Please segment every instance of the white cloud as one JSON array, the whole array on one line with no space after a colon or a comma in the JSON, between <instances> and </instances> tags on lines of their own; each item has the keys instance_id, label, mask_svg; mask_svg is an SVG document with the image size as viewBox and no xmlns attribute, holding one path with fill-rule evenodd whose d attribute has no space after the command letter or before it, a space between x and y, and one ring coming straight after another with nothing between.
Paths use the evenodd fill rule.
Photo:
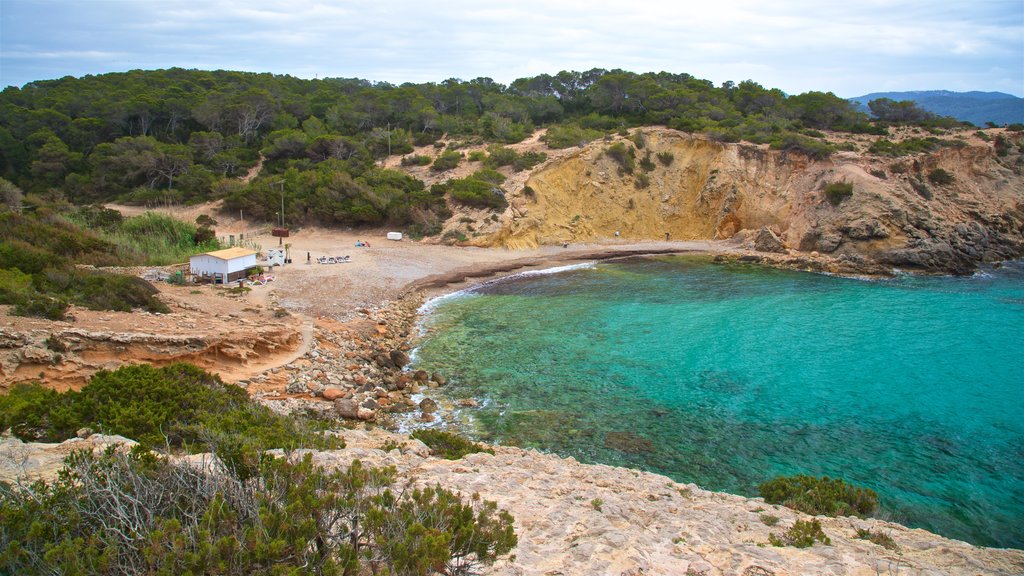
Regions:
<instances>
[{"instance_id":1,"label":"white cloud","mask_svg":"<svg viewBox=\"0 0 1024 576\"><path fill-rule=\"evenodd\" d=\"M596 67L688 73L715 81L751 79L793 93L815 88L853 96L884 86L902 89L950 87L970 81L974 89L1024 92L1024 5L1018 0L990 0L972 3L938 3L920 0L862 0L855 2L724 0L713 2L635 0L630 2L568 0L554 3L529 0L502 3L486 0L391 1L347 0L134 0L3 0L4 17L0 21L0 81L18 85L34 79L127 69L134 62L145 62L147 67L173 66L257 70L306 76L357 76L394 82L440 81L450 77L474 78L485 74L505 84L520 76Z\"/></svg>"}]
</instances>

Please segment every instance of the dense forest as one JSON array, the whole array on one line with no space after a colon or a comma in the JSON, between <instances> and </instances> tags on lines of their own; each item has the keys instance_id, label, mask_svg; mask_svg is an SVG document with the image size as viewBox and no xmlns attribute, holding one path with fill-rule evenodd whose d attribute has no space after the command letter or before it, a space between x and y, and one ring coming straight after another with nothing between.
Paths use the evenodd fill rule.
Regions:
<instances>
[{"instance_id":1,"label":"dense forest","mask_svg":"<svg viewBox=\"0 0 1024 576\"><path fill-rule=\"evenodd\" d=\"M885 135L887 122L908 120L943 126L955 120L934 117L909 103L879 102L871 117L832 93L810 92L793 96L749 81L719 85L686 74L644 73L597 69L521 78L506 86L487 78L397 85L354 79L303 80L289 76L221 71L173 69L109 74L35 82L0 92L0 177L6 190L17 189L31 203L66 201L80 205L113 201L138 204L189 203L223 198L225 209L243 210L254 219L272 220L283 196L289 207L290 225L312 222L327 224L402 224L415 233L432 233L447 214L445 195L453 200L500 209L504 203L480 190L495 187L492 174L429 188L402 172L380 168L376 161L391 154L405 155L446 135L449 149L437 158L410 155L402 161L432 164L440 173L460 163L459 143L491 143L488 167L507 165L520 170L543 158L521 158L503 145L523 140L538 127L547 127L546 144L553 149L577 145L632 126L657 124L730 142L743 140L822 157L834 149L822 139L824 130ZM239 179L263 159L259 176L245 183Z\"/></svg>"}]
</instances>

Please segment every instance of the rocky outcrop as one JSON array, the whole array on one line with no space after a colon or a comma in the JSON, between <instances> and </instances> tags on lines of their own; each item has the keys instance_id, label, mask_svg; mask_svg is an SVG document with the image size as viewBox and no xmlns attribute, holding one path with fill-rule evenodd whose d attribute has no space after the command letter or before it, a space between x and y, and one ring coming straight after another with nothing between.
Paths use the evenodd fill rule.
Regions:
<instances>
[{"instance_id":1,"label":"rocky outcrop","mask_svg":"<svg viewBox=\"0 0 1024 576\"><path fill-rule=\"evenodd\" d=\"M817 517L832 544L801 549L771 546L768 539L808 516L783 507L765 504L761 499L711 492L655 474L603 465L592 465L517 448L495 447L495 454L476 453L455 461L431 457L429 449L418 440L377 429L342 431L346 449L311 453L314 462L328 469L346 468L356 459L369 466L395 466L401 483L412 481L415 486L437 485L495 502L514 516L518 543L514 556L484 570L485 574L508 576L599 574L640 576L698 574L709 576L739 575L774 576L812 574L875 576L879 574L1007 575L1024 573L1024 550L982 548L877 519ZM29 476L52 478L56 468L53 462L76 448L100 449L112 440L96 436L56 444L24 444L13 438L0 439L0 481ZM855 537L858 528L889 535L898 547L895 551ZM302 459L307 451L294 451L290 457ZM203 456L191 456L190 461L206 462Z\"/></svg>"},{"instance_id":2,"label":"rocky outcrop","mask_svg":"<svg viewBox=\"0 0 1024 576\"><path fill-rule=\"evenodd\" d=\"M725 144L663 128L643 128L644 148L639 148L628 138L615 139L633 152L638 164L629 172L605 152L612 143L599 140L539 168L525 181L531 193L514 192L500 231L476 242L513 248L607 240L671 239L676 240L737 238L760 250L775 252L785 247L840 256L859 257L886 265L925 271L964 273L975 268L979 262L1024 257L1024 150L1020 143L1002 158L987 144L948 146L935 152L897 159L854 152L840 152L819 161L797 152L772 150L752 144ZM851 196L828 198L823 189L834 181L853 184ZM937 168L953 175L952 183L935 184L927 178Z\"/></svg>"},{"instance_id":3,"label":"rocky outcrop","mask_svg":"<svg viewBox=\"0 0 1024 576\"><path fill-rule=\"evenodd\" d=\"M411 293L377 310L360 309L355 319L345 322L324 318L318 319L314 339L304 357L265 374L239 382L243 386L260 388L273 379L282 380L287 397L275 392L259 392L253 395L269 406L283 412L291 411L294 403L321 399L331 404L318 406L342 418L357 420L380 420L390 413L412 411L421 406L411 397L427 387L436 387L445 381L442 376L421 371L410 372L402 369L409 363L411 333L422 298L418 293Z\"/></svg>"},{"instance_id":4,"label":"rocky outcrop","mask_svg":"<svg viewBox=\"0 0 1024 576\"><path fill-rule=\"evenodd\" d=\"M93 330L58 324L40 328L0 328L0 376L5 385L26 381L45 380L48 386L57 389L75 388L84 384L93 373L104 369L112 370L129 363L147 363L160 366L175 362L188 362L207 369L222 370L227 366L242 366L297 349L301 340L300 334L293 326L266 323L258 327L235 321L231 332L184 334Z\"/></svg>"}]
</instances>

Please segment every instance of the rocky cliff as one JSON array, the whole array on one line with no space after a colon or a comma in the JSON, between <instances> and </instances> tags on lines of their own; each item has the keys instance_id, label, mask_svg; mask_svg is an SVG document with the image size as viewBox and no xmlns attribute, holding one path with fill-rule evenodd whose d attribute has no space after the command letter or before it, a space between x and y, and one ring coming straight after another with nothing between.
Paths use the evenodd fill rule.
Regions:
<instances>
[{"instance_id":1,"label":"rocky cliff","mask_svg":"<svg viewBox=\"0 0 1024 576\"><path fill-rule=\"evenodd\" d=\"M1024 157L1019 138L1002 157L985 140L956 137L935 152L894 158L859 152L840 152L819 161L799 152L773 150L753 144L726 144L664 128L643 128L642 136L594 142L571 154L554 159L532 173L522 188L514 191L500 230L479 240L480 244L518 248L613 239L633 240L642 239L738 239L753 242L759 234L771 233L780 241L763 249L812 251L914 270L966 273L982 262L1024 256ZM829 199L824 188L836 182L852 184L852 194ZM625 147L626 157L616 159L613 147Z\"/></svg>"},{"instance_id":2,"label":"rocky cliff","mask_svg":"<svg viewBox=\"0 0 1024 576\"><path fill-rule=\"evenodd\" d=\"M402 484L408 479L420 486L437 485L469 495L477 494L512 512L519 541L512 560L503 560L483 572L494 576L559 575L640 575L771 576L822 574L854 576L1020 574L1024 569L1024 551L984 548L877 519L816 517L831 543L802 548L771 546L769 536L780 534L808 515L755 499L708 491L652 473L608 466L583 464L573 460L510 447L495 447L495 454L476 453L454 461L431 456L429 448L413 438L376 430L341 430L347 449L311 453L315 463L329 470L344 469L357 459L369 466L395 466ZM26 444L14 438L0 436L0 480L54 478L62 458L74 450L100 450L114 444L134 445L126 438L86 434L60 444ZM858 529L891 537L889 548L858 537ZM199 464L210 455L186 457ZM291 456L301 458L306 451L298 451Z\"/></svg>"}]
</instances>

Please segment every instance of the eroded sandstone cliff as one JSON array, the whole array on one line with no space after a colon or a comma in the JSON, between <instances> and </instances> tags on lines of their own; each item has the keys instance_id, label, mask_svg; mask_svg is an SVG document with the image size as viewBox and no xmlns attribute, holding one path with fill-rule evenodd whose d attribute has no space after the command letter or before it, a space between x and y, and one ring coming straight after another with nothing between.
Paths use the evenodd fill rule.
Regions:
<instances>
[{"instance_id":1,"label":"eroded sandstone cliff","mask_svg":"<svg viewBox=\"0 0 1024 576\"><path fill-rule=\"evenodd\" d=\"M843 151L819 161L799 152L779 151L751 144L726 144L664 128L644 128L642 137L597 141L539 167L511 197L500 231L479 239L480 244L522 248L566 242L590 242L618 237L624 240L651 239L737 239L753 241L758 232L766 229L781 240L780 248L868 259L894 267L941 272L969 272L980 262L1024 256L1024 179L1019 146L1003 157L985 142L962 142L927 154L898 158ZM824 192L826 185L837 182L853 184L852 195L833 205ZM635 165L630 172L608 152L615 145L625 146ZM937 168L953 176L951 182L939 184L928 179Z\"/></svg>"}]
</instances>

